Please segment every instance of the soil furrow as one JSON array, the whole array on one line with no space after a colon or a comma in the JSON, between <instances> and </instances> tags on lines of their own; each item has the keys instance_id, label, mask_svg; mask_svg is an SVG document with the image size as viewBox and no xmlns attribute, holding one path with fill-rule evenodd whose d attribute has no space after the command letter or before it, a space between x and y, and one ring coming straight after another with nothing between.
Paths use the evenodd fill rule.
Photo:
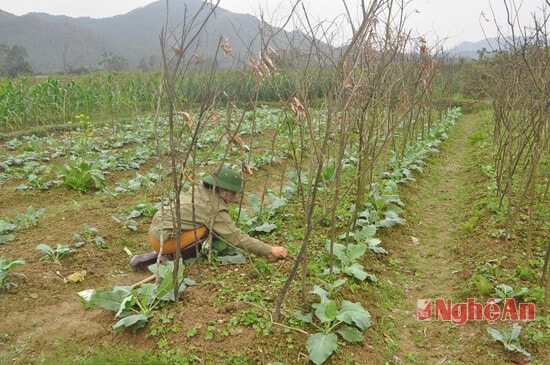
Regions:
<instances>
[{"instance_id":1,"label":"soil furrow","mask_svg":"<svg viewBox=\"0 0 550 365\"><path fill-rule=\"evenodd\" d=\"M403 298L392 311L393 328L385 335L390 346L394 363L449 364L476 363L477 354L467 350L467 345L473 337L481 334L484 329L477 323L466 323L462 325L456 325L448 321L428 320L423 322L417 318L417 310L418 300L424 299L433 305L435 298L449 299L454 303L459 302L467 280L463 275L463 245L467 244L461 229L461 216L470 209L464 205L467 200L465 193L468 182L467 173L468 159L473 148L468 139L475 127L476 120L474 116L467 115L461 117L448 138L441 147L440 153L434 155L422 174L417 177L417 181L407 185L404 199L406 210L407 227L402 231L402 236L393 244L398 246L391 249L390 267L394 272L393 280L403 288Z\"/></svg>"}]
</instances>

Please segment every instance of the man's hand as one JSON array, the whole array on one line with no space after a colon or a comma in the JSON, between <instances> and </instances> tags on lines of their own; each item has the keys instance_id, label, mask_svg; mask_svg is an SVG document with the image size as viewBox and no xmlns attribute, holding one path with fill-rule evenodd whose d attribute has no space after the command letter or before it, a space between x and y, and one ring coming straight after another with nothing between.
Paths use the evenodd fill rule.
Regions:
<instances>
[{"instance_id":1,"label":"man's hand","mask_svg":"<svg viewBox=\"0 0 550 365\"><path fill-rule=\"evenodd\" d=\"M272 247L271 252L272 255L277 258L285 258L288 254L287 250L285 248L280 246L275 246L277 247Z\"/></svg>"}]
</instances>

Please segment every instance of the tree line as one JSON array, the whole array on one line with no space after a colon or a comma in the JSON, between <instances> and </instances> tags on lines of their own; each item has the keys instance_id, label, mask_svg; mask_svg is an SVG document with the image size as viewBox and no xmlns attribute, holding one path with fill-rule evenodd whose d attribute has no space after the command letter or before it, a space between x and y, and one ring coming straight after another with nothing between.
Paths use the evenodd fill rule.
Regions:
<instances>
[{"instance_id":1,"label":"tree line","mask_svg":"<svg viewBox=\"0 0 550 365\"><path fill-rule=\"evenodd\" d=\"M28 61L28 54L26 48L17 44L11 46L4 44L0 44L0 77L16 77L20 75L35 75L31 65ZM103 52L101 55L101 60L97 63L102 69L108 72L128 70L129 67L127 59L114 54L111 52ZM93 71L86 68L78 68L68 67L65 71L65 73L76 74L84 74Z\"/></svg>"},{"instance_id":2,"label":"tree line","mask_svg":"<svg viewBox=\"0 0 550 365\"><path fill-rule=\"evenodd\" d=\"M11 47L4 44L0 44L0 76L5 77L15 77L19 75L28 74L34 74L31 66L27 60L28 56L27 51L23 46L15 44Z\"/></svg>"}]
</instances>

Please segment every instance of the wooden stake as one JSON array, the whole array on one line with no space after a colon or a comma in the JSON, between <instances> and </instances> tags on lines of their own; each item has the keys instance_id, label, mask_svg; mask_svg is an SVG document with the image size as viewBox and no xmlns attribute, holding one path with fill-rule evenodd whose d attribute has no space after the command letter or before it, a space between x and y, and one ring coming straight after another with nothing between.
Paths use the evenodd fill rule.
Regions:
<instances>
[{"instance_id":1,"label":"wooden stake","mask_svg":"<svg viewBox=\"0 0 550 365\"><path fill-rule=\"evenodd\" d=\"M134 284L134 286L136 286L147 283L156 279L156 274L154 274Z\"/></svg>"}]
</instances>

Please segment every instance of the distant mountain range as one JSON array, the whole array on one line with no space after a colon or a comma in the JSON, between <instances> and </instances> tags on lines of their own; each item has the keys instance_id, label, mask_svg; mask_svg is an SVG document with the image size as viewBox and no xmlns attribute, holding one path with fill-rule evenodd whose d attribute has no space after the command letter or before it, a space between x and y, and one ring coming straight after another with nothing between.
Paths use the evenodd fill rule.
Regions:
<instances>
[{"instance_id":1,"label":"distant mountain range","mask_svg":"<svg viewBox=\"0 0 550 365\"><path fill-rule=\"evenodd\" d=\"M144 67L158 68L160 64L160 33L166 23L166 1L160 0L131 11L125 14L103 19L94 19L87 17L73 18L65 16L55 16L43 13L30 13L20 17L0 10L0 44L11 46L15 44L23 46L27 51L30 63L35 73L40 74L58 73L68 69L85 68L89 70L101 69L99 63L107 57L114 56L125 59L130 70ZM204 60L218 60L220 69L238 61L242 65L251 57L257 57L262 44L259 36L260 20L250 15L233 13L222 8L218 7L207 23L206 29L202 30L198 49L189 51L197 54ZM169 7L169 29L174 30L184 19L188 22L203 4L203 0L171 0ZM298 32L289 32L281 31L276 40L271 40L269 44L277 44L283 48L292 40L293 45L307 43L306 36ZM476 50L484 47L483 42L477 43L464 42L450 52L465 57L477 58ZM231 41L232 57L225 59L219 52L219 39L228 37ZM273 28L274 32L281 29Z\"/></svg>"},{"instance_id":2,"label":"distant mountain range","mask_svg":"<svg viewBox=\"0 0 550 365\"><path fill-rule=\"evenodd\" d=\"M35 73L48 74L62 71L67 67L97 69L105 54L110 54L127 60L129 69L135 69L144 64L159 69L161 56L160 35L166 23L166 1L160 0L143 7L138 8L125 14L103 19L94 19L87 17L73 18L65 16L54 16L43 13L30 13L19 17L0 10L0 44L11 46L15 44L22 45L27 50L29 61ZM212 60L219 51L219 44L221 37L230 39L234 57L224 59L223 54L219 57L222 63L237 62L236 60L248 60L251 56L258 57L261 45L259 37L260 21L251 15L233 13L218 7L208 21L206 28L200 32L199 49L188 51L198 54L203 60ZM181 31L184 19L188 25L194 15L200 14L194 23L199 25L209 11L198 11L203 4L203 0L170 0L168 31ZM304 36L295 32L281 32L277 39L282 46L288 39ZM179 36L174 34L170 41L175 44Z\"/></svg>"},{"instance_id":3,"label":"distant mountain range","mask_svg":"<svg viewBox=\"0 0 550 365\"><path fill-rule=\"evenodd\" d=\"M476 42L462 42L457 46L449 50L449 54L455 57L463 58L468 59L478 59L480 55L479 56L479 52L485 49L488 53L493 50L498 49L498 38L489 38Z\"/></svg>"}]
</instances>

